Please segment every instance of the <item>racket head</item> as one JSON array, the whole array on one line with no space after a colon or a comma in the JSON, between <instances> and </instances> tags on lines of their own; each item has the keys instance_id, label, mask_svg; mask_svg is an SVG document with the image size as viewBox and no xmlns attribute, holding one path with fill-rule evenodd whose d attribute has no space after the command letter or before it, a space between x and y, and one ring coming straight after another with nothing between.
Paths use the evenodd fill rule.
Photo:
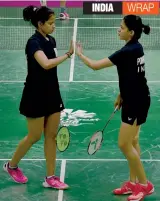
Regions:
<instances>
[{"instance_id":1,"label":"racket head","mask_svg":"<svg viewBox=\"0 0 160 201\"><path fill-rule=\"evenodd\" d=\"M64 127L61 127L58 131L56 138L56 142L57 148L60 152L64 152L69 146L70 142L70 134L68 128L66 126L62 126Z\"/></svg>"},{"instance_id":2,"label":"racket head","mask_svg":"<svg viewBox=\"0 0 160 201\"><path fill-rule=\"evenodd\" d=\"M97 132L93 134L90 140L87 151L89 155L93 155L94 154L100 149L103 139L103 132L101 131L97 131Z\"/></svg>"}]
</instances>

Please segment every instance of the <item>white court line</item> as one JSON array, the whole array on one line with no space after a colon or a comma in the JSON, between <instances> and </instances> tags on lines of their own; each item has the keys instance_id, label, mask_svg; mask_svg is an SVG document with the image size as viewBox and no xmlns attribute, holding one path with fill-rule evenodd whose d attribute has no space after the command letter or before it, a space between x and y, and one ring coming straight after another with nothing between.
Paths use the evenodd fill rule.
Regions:
<instances>
[{"instance_id":1,"label":"white court line","mask_svg":"<svg viewBox=\"0 0 160 201\"><path fill-rule=\"evenodd\" d=\"M95 81L97 80L93 81L92 80L90 81L86 81L88 80L84 81L72 81L75 83L117 83L120 81L111 81L113 80L109 81ZM149 83L160 83L160 80L152 80L150 81L146 81ZM62 82L63 84L63 81L59 81Z\"/></svg>"},{"instance_id":2,"label":"white court line","mask_svg":"<svg viewBox=\"0 0 160 201\"><path fill-rule=\"evenodd\" d=\"M119 27L120 26L116 27L114 26L106 27L94 27L96 26L92 27L83 27L79 26L78 29L118 29ZM13 29L17 28L18 29L29 29L34 30L32 27L28 26L0 26L0 28L11 29L12 28ZM73 26L67 26L63 27L56 27L56 29L70 29L68 28L73 29ZM152 29L160 29L160 25L159 27L153 27L151 26ZM78 18L76 18L75 21L78 21ZM56 33L56 30L55 31Z\"/></svg>"},{"instance_id":3,"label":"white court line","mask_svg":"<svg viewBox=\"0 0 160 201\"><path fill-rule=\"evenodd\" d=\"M91 20L89 19L93 20L91 19L96 20L113 20L111 19L116 20L114 19L118 20L122 20L123 16L122 17L118 17L114 18L110 17L109 19L109 17L103 18L77 18L80 20ZM6 17L0 17L0 20L20 20L18 19L23 20L23 18L18 18L10 17L4 18ZM155 18L157 17L153 18L149 18L145 17L147 18L143 17L143 19L148 20L160 20L160 18ZM69 18L72 20L77 19L75 18ZM55 18L58 20L59 20L59 18Z\"/></svg>"},{"instance_id":4,"label":"white court line","mask_svg":"<svg viewBox=\"0 0 160 201\"><path fill-rule=\"evenodd\" d=\"M72 81L74 83L117 83L120 81L111 81L113 80L109 81L91 81L93 80L89 81L87 80L85 81ZM18 80L0 80L0 83L23 83L26 81ZM152 80L150 81L146 81L149 83L160 83L160 80ZM59 83L69 83L70 81L59 81Z\"/></svg>"},{"instance_id":5,"label":"white court line","mask_svg":"<svg viewBox=\"0 0 160 201\"><path fill-rule=\"evenodd\" d=\"M114 26L108 27L97 27L93 26L95 27L78 27L78 29L82 29L80 28L87 29L117 29L121 26L115 27L116 26L112 27ZM151 28L156 29L160 29L160 25L159 27L154 27L150 26ZM71 27L66 27L67 28L73 28ZM57 27L60 28L62 27ZM14 28L15 28L15 27L14 26ZM64 27L64 28L65 28L65 27Z\"/></svg>"},{"instance_id":6,"label":"white court line","mask_svg":"<svg viewBox=\"0 0 160 201\"><path fill-rule=\"evenodd\" d=\"M69 82L72 82L73 81L74 69L75 64L74 66L75 62L75 49L76 43L77 33L78 21L77 17L74 21L74 25L73 38L74 48L74 52L71 59L70 74L69 78Z\"/></svg>"},{"instance_id":7,"label":"white court line","mask_svg":"<svg viewBox=\"0 0 160 201\"><path fill-rule=\"evenodd\" d=\"M90 162L88 161L97 162L127 162L127 160L125 159L73 159L69 158L71 159L56 159L56 161L86 161ZM160 159L141 159L141 161L146 162L160 162ZM47 159L21 159L21 161L44 161ZM10 159L0 159L0 161L8 161L12 159Z\"/></svg>"},{"instance_id":8,"label":"white court line","mask_svg":"<svg viewBox=\"0 0 160 201\"><path fill-rule=\"evenodd\" d=\"M64 159L62 159L61 168L60 179L63 183L64 182L65 174L66 164L66 160ZM58 197L58 201L63 201L63 190L59 190Z\"/></svg>"}]
</instances>

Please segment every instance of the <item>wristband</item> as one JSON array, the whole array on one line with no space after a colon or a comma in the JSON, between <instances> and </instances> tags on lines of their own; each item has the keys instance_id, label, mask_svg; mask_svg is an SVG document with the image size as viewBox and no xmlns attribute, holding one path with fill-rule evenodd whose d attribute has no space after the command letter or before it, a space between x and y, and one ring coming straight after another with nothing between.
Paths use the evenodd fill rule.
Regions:
<instances>
[{"instance_id":1,"label":"wristband","mask_svg":"<svg viewBox=\"0 0 160 201\"><path fill-rule=\"evenodd\" d=\"M67 55L69 59L71 57L71 53L70 52L68 52L64 54L68 54Z\"/></svg>"}]
</instances>

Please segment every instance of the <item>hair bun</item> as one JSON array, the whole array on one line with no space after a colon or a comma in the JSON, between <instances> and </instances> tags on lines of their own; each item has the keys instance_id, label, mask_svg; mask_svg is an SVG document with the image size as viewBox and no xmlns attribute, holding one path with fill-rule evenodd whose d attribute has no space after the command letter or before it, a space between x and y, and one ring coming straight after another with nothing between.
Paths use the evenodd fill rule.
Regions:
<instances>
[{"instance_id":1,"label":"hair bun","mask_svg":"<svg viewBox=\"0 0 160 201\"><path fill-rule=\"evenodd\" d=\"M148 35L150 32L150 27L151 26L147 25L142 24L143 32Z\"/></svg>"},{"instance_id":2,"label":"hair bun","mask_svg":"<svg viewBox=\"0 0 160 201\"><path fill-rule=\"evenodd\" d=\"M33 6L29 6L25 8L24 7L23 14L23 19L26 21L30 21L34 15L37 9L38 8Z\"/></svg>"}]
</instances>

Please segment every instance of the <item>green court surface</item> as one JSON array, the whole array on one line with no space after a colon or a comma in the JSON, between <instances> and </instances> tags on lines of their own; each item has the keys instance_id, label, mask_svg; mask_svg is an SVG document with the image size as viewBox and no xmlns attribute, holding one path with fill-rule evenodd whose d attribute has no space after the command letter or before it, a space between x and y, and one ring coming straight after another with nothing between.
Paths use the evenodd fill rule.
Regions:
<instances>
[{"instance_id":1,"label":"green court surface","mask_svg":"<svg viewBox=\"0 0 160 201\"><path fill-rule=\"evenodd\" d=\"M1 169L0 174L0 200L5 201L15 201L19 200L24 201L89 201L124 201L128 197L124 196L120 197L112 195L112 190L117 187L128 178L128 167L126 161L118 148L117 142L119 129L121 123L120 116L120 112L117 112L105 131L105 136L103 144L100 150L93 157L87 154L87 146L91 135L97 130L102 129L112 111L117 94L119 93L117 71L115 67L95 72L83 65L82 63L76 56L62 64L58 68L58 73L62 97L66 108L61 115L61 124L68 126L71 133L71 142L67 151L63 153L57 152L57 166L56 173L70 185L70 189L65 192L42 188L42 184L45 174L45 163L43 149L43 138L36 144L31 149L20 163L20 167L22 168L29 179L29 183L26 185L15 184L6 174L2 169L3 163L11 158L19 141L25 136L27 132L25 118L19 114L19 103L23 89L26 72L26 62L24 52L24 47L27 39L34 31L29 25L18 19L19 15L12 15L9 20L7 16L1 15L6 19L0 19L0 94L0 165ZM158 27L160 20L158 16L144 18L145 21L150 23L152 27L152 31L150 36L143 36L141 40L144 46L145 51L146 69L146 74L151 93L152 102L148 117L146 124L142 126L140 134L141 154L148 177L155 185L155 193L144 200L150 201L160 201L159 187L160 175L159 171L160 163L160 130L159 126L160 112L160 71L159 67L160 61L160 44L159 39L160 27ZM54 35L57 41L58 54L62 56L68 49L71 37L82 42L85 54L94 59L100 59L108 56L122 46L123 42L118 41L116 32L121 19L117 16L100 19L95 19L95 15L88 19L77 16L66 23L57 20L57 27Z\"/></svg>"}]
</instances>

